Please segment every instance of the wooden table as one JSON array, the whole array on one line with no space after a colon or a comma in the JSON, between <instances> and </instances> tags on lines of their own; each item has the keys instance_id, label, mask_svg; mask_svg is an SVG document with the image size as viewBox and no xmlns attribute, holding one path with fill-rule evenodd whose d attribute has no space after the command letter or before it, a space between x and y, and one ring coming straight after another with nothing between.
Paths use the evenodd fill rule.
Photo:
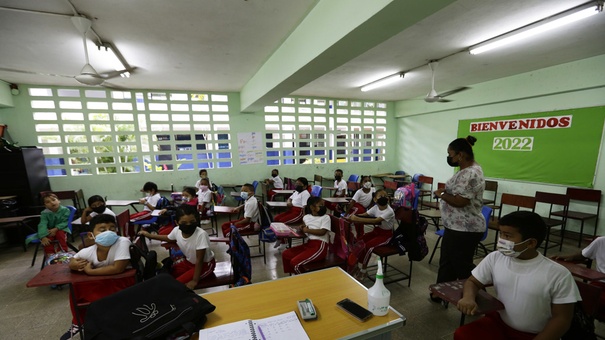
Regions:
<instances>
[{"instance_id":1,"label":"wooden table","mask_svg":"<svg viewBox=\"0 0 605 340\"><path fill-rule=\"evenodd\" d=\"M119 279L130 277L134 277L136 273L136 269L126 269L123 273L112 275L100 275L96 276L88 275L84 273L70 270L68 264L59 264L47 265L25 285L28 287L35 287L68 284L73 302L77 301L73 287L73 284L85 282ZM76 313L77 322L80 326L83 323L79 319L79 313Z\"/></svg>"},{"instance_id":2,"label":"wooden table","mask_svg":"<svg viewBox=\"0 0 605 340\"><path fill-rule=\"evenodd\" d=\"M213 212L214 214L211 219L212 225L212 230L213 234L211 235L218 235L218 215L223 214L227 214L228 216L228 221L231 221L231 214L235 213L236 208L235 207L227 206L214 206L213 208ZM216 228L216 232L215 230L214 228Z\"/></svg>"},{"instance_id":3,"label":"wooden table","mask_svg":"<svg viewBox=\"0 0 605 340\"><path fill-rule=\"evenodd\" d=\"M429 286L430 291L435 295L443 299L443 300L456 306L458 302L462 297L464 283L466 279L462 280L459 280L434 284ZM504 305L496 298L483 290L479 290L476 297L476 302L478 306L475 314L484 314L495 311L504 309ZM460 326L464 325L465 314L461 312Z\"/></svg>"},{"instance_id":4,"label":"wooden table","mask_svg":"<svg viewBox=\"0 0 605 340\"><path fill-rule=\"evenodd\" d=\"M19 232L22 237L23 242L22 242L24 253L27 249L26 245L24 241L28 234L29 233L35 233L38 231L27 227L27 225L23 222L28 219L40 217L40 215L29 215L25 216L19 216L0 218L0 226L10 224L16 224ZM25 230L29 228L31 230Z\"/></svg>"},{"instance_id":5,"label":"wooden table","mask_svg":"<svg viewBox=\"0 0 605 340\"><path fill-rule=\"evenodd\" d=\"M342 338L351 339L360 338L365 339L379 337L387 338L392 330L402 327L407 319L391 307L386 316L374 316L365 322L360 322L335 306L336 302L348 297L362 306L367 306L367 288L362 285L338 267L327 269L230 289L223 291L203 294L202 296L216 306L216 310L207 315L207 321L203 328L208 328L246 319L260 319L292 311L298 312L296 301L308 298L312 300L318 314L317 320L307 321L300 321L310 339L333 339Z\"/></svg>"},{"instance_id":6,"label":"wooden table","mask_svg":"<svg viewBox=\"0 0 605 340\"><path fill-rule=\"evenodd\" d=\"M586 282L589 281L596 281L605 280L605 273L602 273L596 270L590 269L583 265L571 262L560 260L556 260L556 262L567 268L573 276L580 278Z\"/></svg>"},{"instance_id":7,"label":"wooden table","mask_svg":"<svg viewBox=\"0 0 605 340\"><path fill-rule=\"evenodd\" d=\"M135 205L136 204L140 204L139 200L108 200L105 202L106 206L110 207L115 206L131 206L137 213L138 211L138 210Z\"/></svg>"},{"instance_id":8,"label":"wooden table","mask_svg":"<svg viewBox=\"0 0 605 340\"><path fill-rule=\"evenodd\" d=\"M435 226L436 230L440 230L439 225L441 217L441 212L440 210L430 209L425 209L423 210L418 210L419 215L425 217L430 218Z\"/></svg>"},{"instance_id":9,"label":"wooden table","mask_svg":"<svg viewBox=\"0 0 605 340\"><path fill-rule=\"evenodd\" d=\"M349 197L327 197L322 199L324 200L324 201L333 203L342 204L347 204L352 199Z\"/></svg>"},{"instance_id":10,"label":"wooden table","mask_svg":"<svg viewBox=\"0 0 605 340\"><path fill-rule=\"evenodd\" d=\"M275 189L272 191L276 194L274 195L290 195L294 193L295 191L296 190L280 189Z\"/></svg>"}]
</instances>

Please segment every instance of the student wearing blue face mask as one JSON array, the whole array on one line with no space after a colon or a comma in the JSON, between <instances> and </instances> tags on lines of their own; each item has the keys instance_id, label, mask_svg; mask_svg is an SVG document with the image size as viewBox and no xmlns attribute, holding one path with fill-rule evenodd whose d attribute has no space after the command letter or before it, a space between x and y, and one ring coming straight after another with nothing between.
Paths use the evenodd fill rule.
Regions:
<instances>
[{"instance_id":1,"label":"student wearing blue face mask","mask_svg":"<svg viewBox=\"0 0 605 340\"><path fill-rule=\"evenodd\" d=\"M223 223L221 227L225 237L230 237L230 227L233 223L239 231L259 230L260 215L258 207L258 202L254 195L254 185L247 183L241 187L240 197L244 200L244 204L233 210L238 213L243 209L244 211L244 215L242 219L230 221Z\"/></svg>"},{"instance_id":2,"label":"student wearing blue face mask","mask_svg":"<svg viewBox=\"0 0 605 340\"><path fill-rule=\"evenodd\" d=\"M101 214L92 218L89 225L90 231L88 236L94 240L94 244L79 251L68 263L71 270L83 272L89 275L111 275L123 273L130 262L130 240L124 237L120 237L116 232L117 228L114 215ZM134 277L94 282L74 283L73 287L77 304L89 303L133 285L135 281ZM73 318L71 328L60 339L68 339L78 332L74 303L70 294L70 304ZM85 310L80 309L78 312L82 321L85 317Z\"/></svg>"},{"instance_id":3,"label":"student wearing blue face mask","mask_svg":"<svg viewBox=\"0 0 605 340\"><path fill-rule=\"evenodd\" d=\"M472 274L464 284L462 299L457 304L458 309L465 314L472 315L477 311L476 294L487 285L493 284L499 300L503 303L505 308L497 312L488 313L484 317L458 328L454 334L455 340L473 339L560 339L570 326L574 311L574 304L581 299L577 286L570 272L564 267L545 257L537 251L546 236L546 225L537 213L526 211L517 211L502 217L499 221L500 237L498 241L498 251L489 253L472 272Z\"/></svg>"}]
</instances>

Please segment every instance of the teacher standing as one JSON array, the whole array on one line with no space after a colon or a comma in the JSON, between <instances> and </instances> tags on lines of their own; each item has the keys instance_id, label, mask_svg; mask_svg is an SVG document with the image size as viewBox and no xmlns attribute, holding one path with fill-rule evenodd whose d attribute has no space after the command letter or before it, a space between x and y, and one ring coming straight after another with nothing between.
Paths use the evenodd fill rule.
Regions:
<instances>
[{"instance_id":1,"label":"teacher standing","mask_svg":"<svg viewBox=\"0 0 605 340\"><path fill-rule=\"evenodd\" d=\"M449 144L447 162L450 166L461 168L458 172L446 182L445 189L434 190L434 195L441 199L440 208L443 224L445 229L442 241L437 283L469 278L474 267L473 258L475 250L485 231L486 222L481 212L485 182L481 166L475 162L473 150L473 146L477 140L473 135L468 137L456 139Z\"/></svg>"}]
</instances>

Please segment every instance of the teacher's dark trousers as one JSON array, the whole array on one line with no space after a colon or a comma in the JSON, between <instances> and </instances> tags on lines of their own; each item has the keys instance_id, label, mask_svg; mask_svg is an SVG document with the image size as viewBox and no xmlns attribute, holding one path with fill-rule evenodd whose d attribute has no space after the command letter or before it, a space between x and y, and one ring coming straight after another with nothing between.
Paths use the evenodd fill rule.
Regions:
<instances>
[{"instance_id":1,"label":"teacher's dark trousers","mask_svg":"<svg viewBox=\"0 0 605 340\"><path fill-rule=\"evenodd\" d=\"M468 278L475 266L473 262L473 257L477 246L483 236L484 232L465 232L457 231L445 228L444 235L442 239L438 274L437 279L437 283L451 281Z\"/></svg>"}]
</instances>

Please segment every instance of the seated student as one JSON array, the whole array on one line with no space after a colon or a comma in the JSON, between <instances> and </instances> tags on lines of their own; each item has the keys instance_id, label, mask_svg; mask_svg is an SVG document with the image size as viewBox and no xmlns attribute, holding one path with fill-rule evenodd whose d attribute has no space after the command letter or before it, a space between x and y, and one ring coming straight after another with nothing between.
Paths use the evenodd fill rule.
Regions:
<instances>
[{"instance_id":1,"label":"seated student","mask_svg":"<svg viewBox=\"0 0 605 340\"><path fill-rule=\"evenodd\" d=\"M202 169L199 171L199 175L200 179L195 183L195 187L198 191L201 190L202 182L201 184L202 179L206 179L208 182L207 186L212 189L212 183L208 177L208 173L206 169Z\"/></svg>"},{"instance_id":2,"label":"seated student","mask_svg":"<svg viewBox=\"0 0 605 340\"><path fill-rule=\"evenodd\" d=\"M376 204L365 213L356 215L351 215L348 219L352 222L357 222L363 224L370 224L375 225L374 229L361 237L365 245L365 247L358 260L361 265L360 270L359 268L353 272L355 278L361 281L367 276L367 266L374 249L379 246L388 244L392 238L395 222L395 215L393 210L389 204L387 192L384 190L378 190L375 195L374 200Z\"/></svg>"},{"instance_id":3,"label":"seated student","mask_svg":"<svg viewBox=\"0 0 605 340\"><path fill-rule=\"evenodd\" d=\"M596 270L602 273L605 273L605 236L600 236L595 239L585 248L582 251L572 255L567 255L553 256L552 258L556 260L571 261L583 261L589 259L596 260ZM601 281L592 281L591 284L602 288L599 306L599 314L605 312L605 280Z\"/></svg>"},{"instance_id":4,"label":"seated student","mask_svg":"<svg viewBox=\"0 0 605 340\"><path fill-rule=\"evenodd\" d=\"M336 188L335 192L333 197L345 197L347 193L348 186L347 181L343 180L343 172L341 169L337 169L334 173L335 180L334 183L334 188ZM326 208L336 213L341 213L342 209L339 204L336 203L326 202Z\"/></svg>"},{"instance_id":5,"label":"seated student","mask_svg":"<svg viewBox=\"0 0 605 340\"><path fill-rule=\"evenodd\" d=\"M182 205L187 205L195 207L197 210L198 202L197 193L195 188L191 187L184 187L182 191ZM168 223L159 228L158 234L163 235L168 235L172 230L175 226L174 223ZM176 206L168 206L160 211L160 215L164 216L168 215L169 217L173 215L177 208Z\"/></svg>"},{"instance_id":6,"label":"seated student","mask_svg":"<svg viewBox=\"0 0 605 340\"><path fill-rule=\"evenodd\" d=\"M287 203L288 210L287 211L277 215L274 217L274 221L283 223L288 224L292 224L300 221L304 215L304 209L310 196L308 189L307 191L308 184L308 180L304 177L299 177L296 181L295 188L295 192L288 198Z\"/></svg>"},{"instance_id":7,"label":"seated student","mask_svg":"<svg viewBox=\"0 0 605 340\"><path fill-rule=\"evenodd\" d=\"M81 223L84 224L88 223L94 217L100 214L105 214L114 216L115 219L116 215L113 211L106 207L104 199L99 195L94 195L88 198L88 207L83 210L81 218Z\"/></svg>"},{"instance_id":8,"label":"seated student","mask_svg":"<svg viewBox=\"0 0 605 340\"><path fill-rule=\"evenodd\" d=\"M182 205L176 210L176 221L178 226L174 228L169 235L155 235L145 231L140 231L139 234L152 239L168 242L175 241L184 257L174 260L166 269L170 271L172 276L185 285L190 289L194 289L198 284L200 280L214 272L216 264L213 252L210 248L210 243L208 233L199 227L199 214L194 206Z\"/></svg>"},{"instance_id":9,"label":"seated student","mask_svg":"<svg viewBox=\"0 0 605 340\"><path fill-rule=\"evenodd\" d=\"M144 205L143 211L136 213L131 215L131 220L141 220L151 216L151 212L155 209L157 204L161 198L161 195L157 192L158 188L156 184L152 182L146 182L141 190L141 191L146 193L146 197L139 200L139 203Z\"/></svg>"},{"instance_id":10,"label":"seated student","mask_svg":"<svg viewBox=\"0 0 605 340\"><path fill-rule=\"evenodd\" d=\"M243 209L244 211L244 215L242 219L229 221L222 224L221 228L223 232L224 237L229 237L231 232L230 227L233 224L240 231L260 230L260 213L258 207L258 202L254 194L254 185L247 183L242 186L240 197L244 199L244 203L233 210L238 213Z\"/></svg>"},{"instance_id":11,"label":"seated student","mask_svg":"<svg viewBox=\"0 0 605 340\"><path fill-rule=\"evenodd\" d=\"M348 205L346 209L346 216L354 212L356 214L364 214L373 202L373 196L375 192L375 187L373 187L370 176L362 176L361 183L361 189L356 191ZM364 232L364 223L355 223L356 236L359 240L363 236Z\"/></svg>"},{"instance_id":12,"label":"seated student","mask_svg":"<svg viewBox=\"0 0 605 340\"><path fill-rule=\"evenodd\" d=\"M279 173L278 169L273 169L271 173L271 178L266 179L265 182L266 185L271 187L271 188L268 192L268 198L271 202L272 201L275 195L274 189L275 190L280 190L284 188L283 182L279 175Z\"/></svg>"},{"instance_id":13,"label":"seated student","mask_svg":"<svg viewBox=\"0 0 605 340\"><path fill-rule=\"evenodd\" d=\"M212 206L212 192L210 188L209 179L203 178L199 181L200 185L199 190L197 194L198 196L197 201L198 199L198 210L205 219L201 221L202 224L206 224L210 223L210 220L206 218L209 216L209 212Z\"/></svg>"},{"instance_id":14,"label":"seated student","mask_svg":"<svg viewBox=\"0 0 605 340\"><path fill-rule=\"evenodd\" d=\"M562 266L545 257L537 251L546 234L546 225L538 214L527 211L517 211L502 217L499 221L500 237L498 241L498 251L490 253L480 262L464 285L462 298L457 306L460 311L471 316L477 310L476 293L489 284L493 284L499 300L504 304L505 309L487 314L482 318L458 328L454 335L454 339L560 339L570 326L576 302L581 300L577 286L570 272Z\"/></svg>"},{"instance_id":15,"label":"seated student","mask_svg":"<svg viewBox=\"0 0 605 340\"><path fill-rule=\"evenodd\" d=\"M308 242L298 246L290 248L284 251L282 255L283 267L285 273L291 273L302 274L302 268L300 267L306 264L321 261L327 257L329 245L329 232L331 228L331 222L330 218L326 213L327 209L325 208L323 200L319 197L310 197L307 202L306 209L307 214L303 218L304 223L300 230L308 236Z\"/></svg>"},{"instance_id":16,"label":"seated student","mask_svg":"<svg viewBox=\"0 0 605 340\"><path fill-rule=\"evenodd\" d=\"M56 195L52 193L45 193L42 197L44 205L46 209L41 212L37 233L34 237L31 237L26 240L26 244L30 242L34 239L39 239L44 247L45 254L49 255L58 252L64 252L68 251L67 240L67 233L71 233L68 226L69 217L71 212L67 207L61 205L60 201ZM58 248L56 245L53 241L58 241Z\"/></svg>"},{"instance_id":17,"label":"seated student","mask_svg":"<svg viewBox=\"0 0 605 340\"><path fill-rule=\"evenodd\" d=\"M115 219L112 215L101 214L92 218L89 225L90 235L96 242L92 245L81 250L68 262L71 270L83 272L89 275L112 275L124 272L130 262L130 253L129 248L131 243L127 238L118 236ZM135 284L135 276L120 279L74 283L73 288L75 301L70 297L70 304L73 318L71 328L60 339L69 339L78 332L75 305L92 302ZM85 317L85 309L79 309L80 321L83 322Z\"/></svg>"}]
</instances>

